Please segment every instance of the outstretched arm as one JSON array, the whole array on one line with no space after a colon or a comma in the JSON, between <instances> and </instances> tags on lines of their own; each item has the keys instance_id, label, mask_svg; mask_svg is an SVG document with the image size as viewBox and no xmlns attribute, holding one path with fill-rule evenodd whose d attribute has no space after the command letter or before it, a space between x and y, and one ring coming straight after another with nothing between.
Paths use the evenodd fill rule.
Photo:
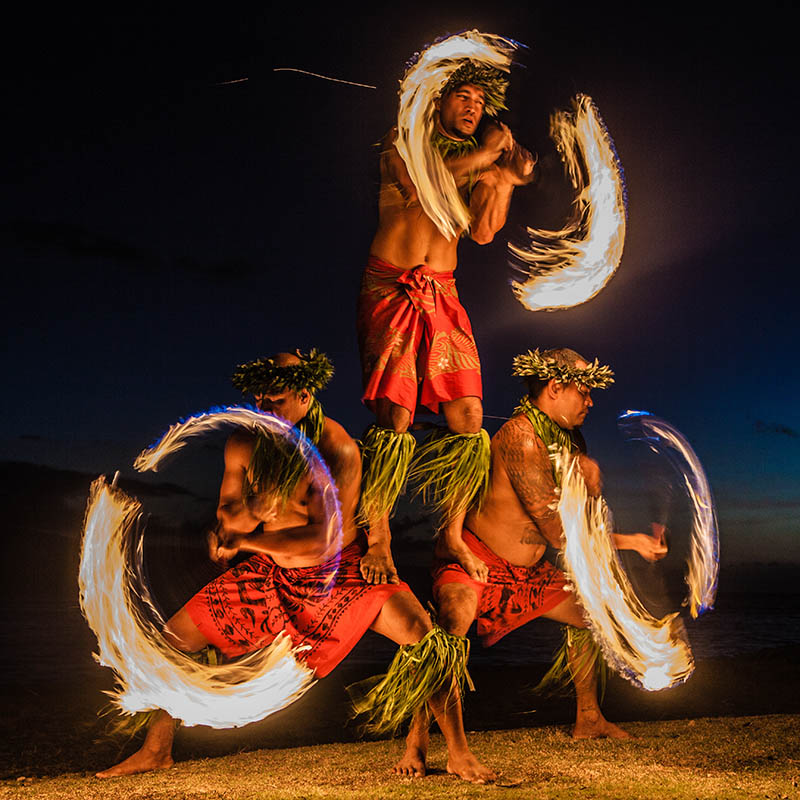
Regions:
<instances>
[{"instance_id":1,"label":"outstretched arm","mask_svg":"<svg viewBox=\"0 0 800 800\"><path fill-rule=\"evenodd\" d=\"M652 535L643 533L624 534L614 533L613 540L616 548L620 550L625 549L634 550L646 560L652 562L659 560L667 555L669 549L667 543L665 526L659 523L651 523Z\"/></svg>"}]
</instances>

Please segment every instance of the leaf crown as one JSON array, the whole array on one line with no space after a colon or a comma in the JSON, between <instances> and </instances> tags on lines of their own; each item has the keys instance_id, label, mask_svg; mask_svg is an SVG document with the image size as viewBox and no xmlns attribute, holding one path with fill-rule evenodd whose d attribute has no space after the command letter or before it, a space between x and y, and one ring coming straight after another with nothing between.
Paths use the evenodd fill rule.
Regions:
<instances>
[{"instance_id":1,"label":"leaf crown","mask_svg":"<svg viewBox=\"0 0 800 800\"><path fill-rule=\"evenodd\" d=\"M308 390L313 394L324 388L333 377L334 367L326 355L315 348L305 355L298 350L294 352L300 360L300 364L278 365L275 358L262 358L237 366L232 377L232 384L242 392L254 394L258 393Z\"/></svg>"},{"instance_id":2,"label":"leaf crown","mask_svg":"<svg viewBox=\"0 0 800 800\"><path fill-rule=\"evenodd\" d=\"M564 363L558 363L554 358L550 358L541 353L538 349L514 357L512 374L521 377L534 377L544 380L554 379L559 383L566 383L575 382L592 389L604 389L614 382L614 373L608 365L600 365L597 358L586 367L580 368Z\"/></svg>"}]
</instances>

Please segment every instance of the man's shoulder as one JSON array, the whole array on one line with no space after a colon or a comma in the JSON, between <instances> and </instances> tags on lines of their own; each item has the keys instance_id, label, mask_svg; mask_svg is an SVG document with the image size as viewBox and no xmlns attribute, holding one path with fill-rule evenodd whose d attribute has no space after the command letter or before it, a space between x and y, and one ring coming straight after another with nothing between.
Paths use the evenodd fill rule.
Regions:
<instances>
[{"instance_id":1,"label":"man's shoulder","mask_svg":"<svg viewBox=\"0 0 800 800\"><path fill-rule=\"evenodd\" d=\"M547 449L528 418L524 413L517 413L505 422L497 432L492 439L492 444L501 454L511 451L525 451L532 452Z\"/></svg>"},{"instance_id":2,"label":"man's shoulder","mask_svg":"<svg viewBox=\"0 0 800 800\"><path fill-rule=\"evenodd\" d=\"M516 437L521 435L530 436L538 438L534 428L530 421L524 413L519 412L515 414L502 425L493 438L501 441L507 439Z\"/></svg>"},{"instance_id":3,"label":"man's shoulder","mask_svg":"<svg viewBox=\"0 0 800 800\"><path fill-rule=\"evenodd\" d=\"M256 439L256 434L253 432L244 428L238 428L231 433L226 442L225 451L227 457L245 456L249 459L253 449Z\"/></svg>"},{"instance_id":4,"label":"man's shoulder","mask_svg":"<svg viewBox=\"0 0 800 800\"><path fill-rule=\"evenodd\" d=\"M340 456L354 455L360 457L360 452L356 442L342 425L331 418L326 416L322 433L318 445L320 451L324 456L326 451L334 451Z\"/></svg>"}]
</instances>

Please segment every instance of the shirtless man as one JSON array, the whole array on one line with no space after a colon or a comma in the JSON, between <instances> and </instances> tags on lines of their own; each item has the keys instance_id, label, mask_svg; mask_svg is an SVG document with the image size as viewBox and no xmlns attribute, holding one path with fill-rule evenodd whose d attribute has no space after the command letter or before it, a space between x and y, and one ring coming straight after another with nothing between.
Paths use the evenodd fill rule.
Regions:
<instances>
[{"instance_id":1,"label":"shirtless man","mask_svg":"<svg viewBox=\"0 0 800 800\"><path fill-rule=\"evenodd\" d=\"M448 636L439 628L434 628L427 613L405 583L369 585L360 574L359 562L366 548L353 521L360 479L360 450L341 425L322 414L315 396L333 372L325 356L314 351L308 355L284 353L240 367L233 381L255 393L258 408L279 415L314 439L337 484L342 511L342 541L328 534L320 489L305 471L295 474L289 493L284 486L269 485L259 460L259 447L271 467L293 451L250 432L239 431L228 439L217 513L218 525L208 538L211 558L223 565L241 551L255 554L209 583L168 621L163 635L176 649L195 653L213 644L229 659L266 646L284 629L295 644L309 647L301 656L320 678L328 673L343 659L368 628L374 630L410 650L409 660L416 658L412 647L426 638ZM436 676L439 686L427 700L449 744L447 770L471 782L485 782L495 777L470 752L464 735L460 703L450 690L458 664ZM142 748L121 763L97 775L104 778L171 767L175 721L164 711L160 711L150 724ZM326 596L320 596L318 586L335 575L332 586ZM297 600L306 591L303 608L297 610Z\"/></svg>"},{"instance_id":2,"label":"shirtless man","mask_svg":"<svg viewBox=\"0 0 800 800\"><path fill-rule=\"evenodd\" d=\"M464 527L464 542L489 566L486 583L475 582L458 563L439 561L433 573L439 623L451 633L465 636L475 618L478 622L478 634L485 646L490 646L512 630L542 615L582 631L587 627L574 593L565 590L564 573L542 559L547 546L562 547L562 524L556 509L558 480L550 455L553 449L577 449L575 430L583 423L592 405L591 389L604 388L613 380L611 371L565 348L539 354L538 350L515 359L515 374L526 377L529 393L511 419L503 425L491 441L492 462L489 492L481 509L468 513ZM629 738L627 733L603 717L597 698L597 673L588 635L572 635L565 646L577 699L577 712L572 734L575 738ZM418 717L411 726L405 754L395 770L404 775L424 776L429 726ZM651 562L667 553L663 541L643 533L615 537L616 546L634 549ZM578 456L589 494L600 495L601 477L597 463L581 452Z\"/></svg>"},{"instance_id":3,"label":"shirtless man","mask_svg":"<svg viewBox=\"0 0 800 800\"><path fill-rule=\"evenodd\" d=\"M391 130L382 144L378 229L373 240L359 298L358 328L364 383L363 401L376 415L376 424L365 433L363 445L364 463L361 520L369 529L368 580L398 580L390 552L389 516L407 476L440 516L439 551L458 560L472 577L485 579L486 568L461 541L460 530L466 510L485 492L489 460L489 439L482 427L482 390L479 358L468 317L458 298L453 273L456 267L459 236L445 236L421 206L417 190L396 145L397 129ZM504 72L479 68L468 60L450 77L434 107L435 130L429 146L440 153L468 208L471 221L465 234L478 244L488 244L505 223L513 189L533 179L535 158L516 143L507 125L491 122L478 132L485 111L493 114L502 107L506 83ZM416 441L408 431L418 404L444 415L447 431L421 446L411 462ZM453 475L468 476L459 483Z\"/></svg>"}]
</instances>

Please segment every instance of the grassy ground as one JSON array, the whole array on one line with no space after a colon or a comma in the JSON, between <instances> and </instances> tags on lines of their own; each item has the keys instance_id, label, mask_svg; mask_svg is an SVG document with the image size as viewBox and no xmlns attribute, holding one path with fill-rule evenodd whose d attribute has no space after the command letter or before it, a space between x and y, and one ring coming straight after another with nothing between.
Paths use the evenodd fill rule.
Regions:
<instances>
[{"instance_id":1,"label":"grassy ground","mask_svg":"<svg viewBox=\"0 0 800 800\"><path fill-rule=\"evenodd\" d=\"M431 773L426 779L397 779L387 771L401 751L400 741L356 742L248 752L222 757L180 762L168 771L101 782L85 773L35 779L7 779L0 784L0 798L51 800L91 800L101 798L148 800L244 800L248 798L291 800L342 798L353 800L441 798L445 800L482 797L551 799L610 798L617 800L673 800L760 798L800 798L800 714L629 723L626 727L638 738L631 741L572 741L563 727L476 732L469 737L476 755L502 774L497 784L477 787L446 774L446 754L441 736L434 736L429 757Z\"/></svg>"}]
</instances>

